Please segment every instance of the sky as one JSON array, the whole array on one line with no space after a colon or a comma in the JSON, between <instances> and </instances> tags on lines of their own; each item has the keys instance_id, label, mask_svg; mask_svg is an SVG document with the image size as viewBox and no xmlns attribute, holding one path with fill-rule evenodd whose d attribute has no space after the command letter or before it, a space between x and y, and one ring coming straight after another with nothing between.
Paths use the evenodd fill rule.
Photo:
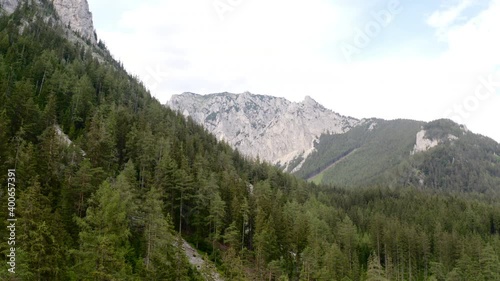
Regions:
<instances>
[{"instance_id":1,"label":"sky","mask_svg":"<svg viewBox=\"0 0 500 281\"><path fill-rule=\"evenodd\" d=\"M429 121L441 118L448 118L465 125L473 132L483 134L500 142L500 61L500 0L271 0L121 0L88 0L98 36L130 73L139 77L158 100L165 104L172 95L187 92L202 94L226 92L237 93L250 92L256 94L277 96L298 102L309 96L335 112L357 118L411 119Z\"/></svg>"}]
</instances>

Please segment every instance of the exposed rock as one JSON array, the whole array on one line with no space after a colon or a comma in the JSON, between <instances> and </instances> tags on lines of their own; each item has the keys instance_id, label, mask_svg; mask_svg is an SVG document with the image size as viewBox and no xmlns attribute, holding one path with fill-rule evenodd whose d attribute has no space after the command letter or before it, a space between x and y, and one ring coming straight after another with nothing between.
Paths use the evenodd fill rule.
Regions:
<instances>
[{"instance_id":1,"label":"exposed rock","mask_svg":"<svg viewBox=\"0 0 500 281\"><path fill-rule=\"evenodd\" d=\"M371 131L378 125L377 122L372 122L374 123L371 123L368 129L370 131Z\"/></svg>"},{"instance_id":2,"label":"exposed rock","mask_svg":"<svg viewBox=\"0 0 500 281\"><path fill-rule=\"evenodd\" d=\"M424 130L422 130L417 133L416 138L416 143L412 152L411 153L412 155L419 152L423 152L428 150L442 143L447 140L451 141L459 138L455 136L450 134L449 134L446 139L430 139L426 138L426 133L428 133Z\"/></svg>"},{"instance_id":3,"label":"exposed rock","mask_svg":"<svg viewBox=\"0 0 500 281\"><path fill-rule=\"evenodd\" d=\"M68 136L63 132L59 125L54 125L55 130L60 139L60 141L66 145L66 146L70 146L72 143L72 142Z\"/></svg>"},{"instance_id":4,"label":"exposed rock","mask_svg":"<svg viewBox=\"0 0 500 281\"><path fill-rule=\"evenodd\" d=\"M66 27L69 26L71 30L80 34L83 38L88 39L94 44L98 44L96 40L92 17L87 0L53 0L52 3L62 25ZM7 14L12 14L19 5L23 1L19 0L0 0L0 5ZM41 3L37 0L37 4L41 5Z\"/></svg>"},{"instance_id":5,"label":"exposed rock","mask_svg":"<svg viewBox=\"0 0 500 281\"><path fill-rule=\"evenodd\" d=\"M416 143L412 152L412 154L413 154L426 151L433 147L437 146L440 142L437 140L431 140L426 138L426 130L422 130L417 133L416 138Z\"/></svg>"},{"instance_id":6,"label":"exposed rock","mask_svg":"<svg viewBox=\"0 0 500 281\"><path fill-rule=\"evenodd\" d=\"M205 261L201 255L188 243L183 239L183 249L191 265L195 267L203 276L207 280L222 281L224 280L217 271L215 266L210 262ZM201 270L205 267L210 270ZM206 277L205 274L211 275Z\"/></svg>"},{"instance_id":7,"label":"exposed rock","mask_svg":"<svg viewBox=\"0 0 500 281\"><path fill-rule=\"evenodd\" d=\"M8 14L9 14L13 13L18 6L20 1L18 0L0 0L0 4L3 10Z\"/></svg>"},{"instance_id":8,"label":"exposed rock","mask_svg":"<svg viewBox=\"0 0 500 281\"><path fill-rule=\"evenodd\" d=\"M342 116L330 110L325 108L310 97L306 97L302 103L291 102L283 98L269 96L255 95L247 92L242 94L232 94L228 93L214 94L204 96L191 93L185 93L181 95L174 95L167 105L173 109L178 110L186 116L190 116L197 122L203 125L220 139L224 140L245 154L254 157L291 169L301 165L303 163L294 163L293 167L287 167L295 159L305 159L307 155L313 151L315 142L321 134L328 132L334 134L346 132L359 123L357 119Z\"/></svg>"},{"instance_id":9,"label":"exposed rock","mask_svg":"<svg viewBox=\"0 0 500 281\"><path fill-rule=\"evenodd\" d=\"M62 22L65 26L69 25L72 30L79 33L83 38L90 39L93 44L96 44L95 32L93 24L92 15L89 9L89 6L87 0L53 0L53 4L55 9L59 16Z\"/></svg>"}]
</instances>

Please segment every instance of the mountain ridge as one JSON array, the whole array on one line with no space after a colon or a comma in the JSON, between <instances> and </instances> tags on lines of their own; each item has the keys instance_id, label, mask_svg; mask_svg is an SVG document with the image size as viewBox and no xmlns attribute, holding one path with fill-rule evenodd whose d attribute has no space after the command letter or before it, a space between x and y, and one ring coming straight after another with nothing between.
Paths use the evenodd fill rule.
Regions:
<instances>
[{"instance_id":1,"label":"mountain ridge","mask_svg":"<svg viewBox=\"0 0 500 281\"><path fill-rule=\"evenodd\" d=\"M302 178L313 181L318 184L332 184L342 186L364 186L376 183L394 185L401 183L421 188L446 189L450 188L463 191L500 192L495 184L500 182L500 168L494 155L500 155L500 144L493 145L486 139L469 131L466 127L445 119L428 122L402 119L386 120L374 118L361 120L349 117L345 117L326 108L307 95L302 102L292 102L280 97L256 95L247 92L239 95L225 92L205 96L189 93L174 95L167 105L191 118L247 156L258 157ZM457 168L458 164L469 167L468 169ZM450 177L441 178L445 172L450 173ZM250 108L241 108L247 104L252 104ZM475 174L484 175L479 178ZM478 147L477 151L472 153Z\"/></svg>"},{"instance_id":2,"label":"mountain ridge","mask_svg":"<svg viewBox=\"0 0 500 281\"><path fill-rule=\"evenodd\" d=\"M361 189L343 189L306 182L265 163L246 158L189 118L167 108L151 95L137 78L128 74L106 49L86 48L90 41L74 40L61 27L46 20L47 7L23 7L10 16L0 15L0 96L0 171L0 182L9 183L9 189L0 190L0 199L6 208L0 208L0 217L16 217L15 230L8 219L0 220L0 249L9 261L0 266L0 280L186 280L201 281L214 280L218 276L230 280L500 280L500 242L500 210L497 197L469 194L450 194L414 188L392 188L370 184ZM457 166L480 152L491 170L491 159L500 162L498 144L485 138L462 159L452 157L445 149L453 149L456 153L469 146L465 139L477 140L473 134L468 133L428 150L434 158L422 159L424 164L444 161ZM322 136L342 140L338 145L365 145L384 135L385 121L370 119L342 134ZM425 130L424 138L439 139L463 130L446 121L414 125L403 151L409 155L417 131ZM314 147L336 149L320 141ZM92 49L103 52L102 59L92 55ZM469 179L474 183L484 170ZM458 172L472 168L465 164ZM352 143L350 136L361 136Z\"/></svg>"},{"instance_id":3,"label":"mountain ridge","mask_svg":"<svg viewBox=\"0 0 500 281\"><path fill-rule=\"evenodd\" d=\"M37 0L35 3L39 5L46 4L52 5L59 19L62 26L81 35L83 39L88 39L93 45L97 45L97 40L95 30L93 23L92 13L90 12L89 5L87 0L50 0L52 1ZM0 0L0 6L6 13L8 15L12 14L22 4L30 5L29 1L17 0Z\"/></svg>"},{"instance_id":4,"label":"mountain ridge","mask_svg":"<svg viewBox=\"0 0 500 281\"><path fill-rule=\"evenodd\" d=\"M166 105L180 111L185 116L189 116L197 122L205 125L208 130L216 135L220 139L226 141L247 155L258 158L289 169L294 159L305 158L311 153L315 142L322 133L344 133L362 121L353 118L343 116L331 110L327 109L307 95L302 102L292 102L284 98L261 95L257 95L247 92L240 94L232 94L226 92L208 95L200 95L192 93L184 93L180 95L174 95ZM294 166L300 166L299 162Z\"/></svg>"}]
</instances>

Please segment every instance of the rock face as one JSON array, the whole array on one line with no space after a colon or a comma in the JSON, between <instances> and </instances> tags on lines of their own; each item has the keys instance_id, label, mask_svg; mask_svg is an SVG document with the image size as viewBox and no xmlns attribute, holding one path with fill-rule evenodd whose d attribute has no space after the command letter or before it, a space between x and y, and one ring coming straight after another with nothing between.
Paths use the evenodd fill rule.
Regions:
<instances>
[{"instance_id":1,"label":"rock face","mask_svg":"<svg viewBox=\"0 0 500 281\"><path fill-rule=\"evenodd\" d=\"M174 95L167 104L174 110L178 110L186 116L191 116L193 120L203 125L220 139L225 141L246 155L259 158L286 168L294 161L293 168L299 168L303 159L314 150L314 143L322 133L330 133L335 134L344 133L361 122L356 119L342 116L322 106L311 98L307 97L300 103L291 102L283 98L251 94L247 92L242 94L232 94L228 93L214 94L204 96L191 93L186 93L179 95Z\"/></svg>"},{"instance_id":2,"label":"rock face","mask_svg":"<svg viewBox=\"0 0 500 281\"><path fill-rule=\"evenodd\" d=\"M96 44L96 40L95 36L93 23L92 18L92 14L89 9L89 6L87 0L54 0L53 4L62 22L65 26L69 25L72 30L79 33L82 37L90 39L93 44Z\"/></svg>"},{"instance_id":3,"label":"rock face","mask_svg":"<svg viewBox=\"0 0 500 281\"><path fill-rule=\"evenodd\" d=\"M437 146L447 140L450 141L458 139L458 137L454 135L450 134L449 133L446 139L428 139L426 136L427 132L426 130L422 130L417 133L416 138L416 143L412 152L411 153L412 155L419 152L424 152L432 148Z\"/></svg>"},{"instance_id":4,"label":"rock face","mask_svg":"<svg viewBox=\"0 0 500 281\"><path fill-rule=\"evenodd\" d=\"M0 0L0 4L2 8L6 13L11 14L16 9L19 4L19 0Z\"/></svg>"},{"instance_id":5,"label":"rock face","mask_svg":"<svg viewBox=\"0 0 500 281\"><path fill-rule=\"evenodd\" d=\"M82 37L90 40L95 45L97 42L94 31L92 17L87 0L53 0L52 3L57 14L61 22L64 26L69 26L72 31L79 33ZM0 0L0 4L5 12L8 14L12 13L19 5L23 1L19 0Z\"/></svg>"},{"instance_id":6,"label":"rock face","mask_svg":"<svg viewBox=\"0 0 500 281\"><path fill-rule=\"evenodd\" d=\"M412 152L412 154L429 150L429 149L434 147L438 145L439 144L439 140L431 140L426 138L426 130L422 130L417 133L416 138L416 143Z\"/></svg>"}]
</instances>

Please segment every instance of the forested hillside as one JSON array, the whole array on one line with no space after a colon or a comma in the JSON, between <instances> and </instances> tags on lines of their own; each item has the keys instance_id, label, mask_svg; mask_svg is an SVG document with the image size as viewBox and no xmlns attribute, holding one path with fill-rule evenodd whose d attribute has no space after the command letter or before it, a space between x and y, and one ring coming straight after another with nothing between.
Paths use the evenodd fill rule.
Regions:
<instances>
[{"instance_id":1,"label":"forested hillside","mask_svg":"<svg viewBox=\"0 0 500 281\"><path fill-rule=\"evenodd\" d=\"M0 17L0 179L2 183L0 211L0 250L5 256L0 273L0 280L206 280L206 268L192 268L180 246L184 237L218 266L219 271L230 280L500 280L500 207L494 199L468 195L450 195L423 190L369 186L354 191L307 183L266 164L243 157L190 120L163 106L149 94L138 80L128 75L118 62L114 61L101 42L98 48L65 40L62 30L45 22L39 6L26 6L10 16ZM16 252L15 274L8 271L7 257L10 253L6 188L8 169L16 169Z\"/></svg>"},{"instance_id":2,"label":"forested hillside","mask_svg":"<svg viewBox=\"0 0 500 281\"><path fill-rule=\"evenodd\" d=\"M316 145L316 151L309 156L302 167L296 174L301 177L314 180L318 183L330 183L345 186L361 186L376 183L382 174L398 165L403 160L408 158L415 142L415 135L424 123L411 120L399 120L387 121L379 119L374 119L361 124L346 133L333 135L325 134L321 136Z\"/></svg>"},{"instance_id":3,"label":"forested hillside","mask_svg":"<svg viewBox=\"0 0 500 281\"><path fill-rule=\"evenodd\" d=\"M487 194L497 196L500 192L500 145L490 138L475 134L450 120L442 119L427 123L410 120L390 120L372 119L343 134L323 134L315 145L316 150L308 157L299 171L294 174L300 177L311 180L317 183L330 184L347 187L356 187L377 184L396 186L408 186L453 192L463 192ZM420 131L424 132L424 139L437 145L421 151L415 151L415 138Z\"/></svg>"}]
</instances>

